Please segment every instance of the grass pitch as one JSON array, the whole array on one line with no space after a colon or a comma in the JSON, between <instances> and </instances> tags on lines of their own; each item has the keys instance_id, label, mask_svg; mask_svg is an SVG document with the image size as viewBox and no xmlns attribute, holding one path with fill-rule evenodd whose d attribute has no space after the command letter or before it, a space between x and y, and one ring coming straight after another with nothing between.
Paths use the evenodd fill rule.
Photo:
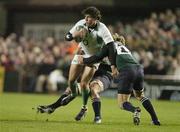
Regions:
<instances>
[{"instance_id":1,"label":"grass pitch","mask_svg":"<svg viewBox=\"0 0 180 132\"><path fill-rule=\"evenodd\" d=\"M65 107L61 107L54 112L54 113L50 115L46 114L38 114L32 108L40 104L48 104L53 102L58 99L58 95L48 95L26 94L8 93L4 93L0 95L0 132L176 132L180 130L180 102L171 101L152 101L153 104L157 112L162 125L161 127L157 126L151 125L151 121L149 116L147 112L145 111L140 103L134 100L131 101L136 105L139 105L142 109L141 120L141 124L138 126L134 126L132 122L132 114L125 111L119 109L117 103L116 99L102 98L102 124L93 124L93 120L94 116L90 101L89 102L89 108L88 113L85 118L81 121L77 122L74 119L75 116L79 111L81 107L81 102L82 102L80 97L76 98L75 100Z\"/></svg>"}]
</instances>

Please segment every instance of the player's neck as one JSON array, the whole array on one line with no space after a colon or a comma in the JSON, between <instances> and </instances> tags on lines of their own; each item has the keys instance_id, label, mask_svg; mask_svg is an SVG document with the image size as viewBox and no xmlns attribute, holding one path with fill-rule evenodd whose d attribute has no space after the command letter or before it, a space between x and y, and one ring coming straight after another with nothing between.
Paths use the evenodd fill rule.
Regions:
<instances>
[{"instance_id":1,"label":"player's neck","mask_svg":"<svg viewBox=\"0 0 180 132\"><path fill-rule=\"evenodd\" d=\"M88 28L93 29L95 29L97 27L97 23L93 24L95 25L88 26Z\"/></svg>"}]
</instances>

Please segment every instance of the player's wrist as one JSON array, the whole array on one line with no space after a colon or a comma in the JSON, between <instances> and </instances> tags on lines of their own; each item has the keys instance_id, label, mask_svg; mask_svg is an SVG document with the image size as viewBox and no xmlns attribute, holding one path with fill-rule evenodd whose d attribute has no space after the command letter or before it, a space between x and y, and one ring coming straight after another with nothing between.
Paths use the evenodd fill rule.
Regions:
<instances>
[{"instance_id":1,"label":"player's wrist","mask_svg":"<svg viewBox=\"0 0 180 132\"><path fill-rule=\"evenodd\" d=\"M71 33L67 33L65 37L65 40L69 41L73 40L73 35Z\"/></svg>"}]
</instances>

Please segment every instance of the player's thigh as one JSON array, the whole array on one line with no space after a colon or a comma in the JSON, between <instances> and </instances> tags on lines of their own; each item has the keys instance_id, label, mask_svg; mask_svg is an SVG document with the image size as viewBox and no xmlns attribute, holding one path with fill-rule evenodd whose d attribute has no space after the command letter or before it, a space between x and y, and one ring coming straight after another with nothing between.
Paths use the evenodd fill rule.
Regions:
<instances>
[{"instance_id":1,"label":"player's thigh","mask_svg":"<svg viewBox=\"0 0 180 132\"><path fill-rule=\"evenodd\" d=\"M91 91L92 95L95 94L100 93L98 92L102 91L103 87L103 83L99 80L98 80L94 79L96 80L91 81L89 85L89 87Z\"/></svg>"},{"instance_id":2,"label":"player's thigh","mask_svg":"<svg viewBox=\"0 0 180 132\"><path fill-rule=\"evenodd\" d=\"M69 79L67 80L72 81L73 81L77 79L83 71L84 67L83 65L75 64L71 64L69 72Z\"/></svg>"},{"instance_id":3,"label":"player's thigh","mask_svg":"<svg viewBox=\"0 0 180 132\"><path fill-rule=\"evenodd\" d=\"M136 78L134 82L133 89L134 94L137 99L142 99L140 98L144 97L144 72L142 68L141 67L137 67L136 70Z\"/></svg>"},{"instance_id":4,"label":"player's thigh","mask_svg":"<svg viewBox=\"0 0 180 132\"><path fill-rule=\"evenodd\" d=\"M143 68L139 67L136 67L136 69L134 69L136 73L136 75L135 73L136 78L133 83L133 89L137 91L143 91L144 85L144 72Z\"/></svg>"},{"instance_id":5,"label":"player's thigh","mask_svg":"<svg viewBox=\"0 0 180 132\"><path fill-rule=\"evenodd\" d=\"M84 69L83 73L81 77L81 82L85 83L89 83L93 76L96 70L94 67L90 67L86 66Z\"/></svg>"},{"instance_id":6,"label":"player's thigh","mask_svg":"<svg viewBox=\"0 0 180 132\"><path fill-rule=\"evenodd\" d=\"M133 76L130 76L132 75L128 72L130 71L121 71L119 75L117 76L115 81L117 85L118 89L118 94L130 94L132 92L133 88Z\"/></svg>"}]
</instances>

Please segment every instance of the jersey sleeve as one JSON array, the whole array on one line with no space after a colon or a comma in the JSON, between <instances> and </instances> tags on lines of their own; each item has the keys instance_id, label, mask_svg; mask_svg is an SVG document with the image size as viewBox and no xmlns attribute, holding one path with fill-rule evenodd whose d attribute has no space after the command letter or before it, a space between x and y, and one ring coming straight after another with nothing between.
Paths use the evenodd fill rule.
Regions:
<instances>
[{"instance_id":1,"label":"jersey sleeve","mask_svg":"<svg viewBox=\"0 0 180 132\"><path fill-rule=\"evenodd\" d=\"M101 24L102 40L103 39L105 43L106 44L107 44L114 41L112 36L108 28L103 24Z\"/></svg>"}]
</instances>

